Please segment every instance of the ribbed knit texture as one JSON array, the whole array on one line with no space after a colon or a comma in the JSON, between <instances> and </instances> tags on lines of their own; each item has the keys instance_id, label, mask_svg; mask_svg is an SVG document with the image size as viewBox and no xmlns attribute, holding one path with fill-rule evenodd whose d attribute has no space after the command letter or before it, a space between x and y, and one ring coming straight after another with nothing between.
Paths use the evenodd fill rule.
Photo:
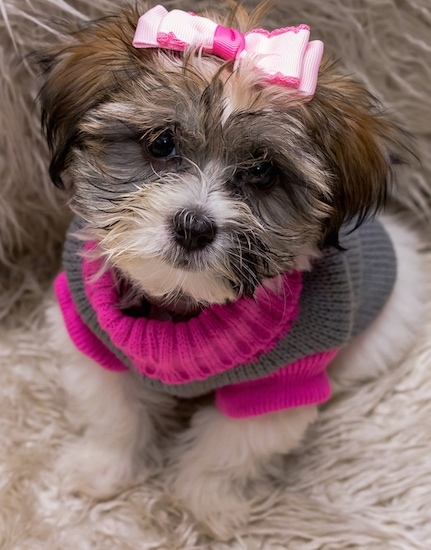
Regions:
<instances>
[{"instance_id":1,"label":"ribbed knit texture","mask_svg":"<svg viewBox=\"0 0 431 550\"><path fill-rule=\"evenodd\" d=\"M232 303L207 307L197 316L180 323L144 318L136 318L125 315L118 307L119 300L110 271L98 277L101 267L101 261L90 261L84 257L83 264L83 274L86 294L101 327L110 337L112 344L127 356L138 373L161 381L166 384L182 384L204 379L253 360L273 348L276 342L287 333L298 312L298 305L301 288L301 274L297 271L284 275L282 288L277 292L261 289L256 298L242 298ZM87 251L92 247L87 245Z\"/></svg>"},{"instance_id":2,"label":"ribbed knit texture","mask_svg":"<svg viewBox=\"0 0 431 550\"><path fill-rule=\"evenodd\" d=\"M54 290L65 320L68 331L71 339L79 351L88 356L106 369L116 371L128 371L129 369L90 329L83 321L77 310L69 289L65 272L58 275L54 282Z\"/></svg>"},{"instance_id":3,"label":"ribbed knit texture","mask_svg":"<svg viewBox=\"0 0 431 550\"><path fill-rule=\"evenodd\" d=\"M117 308L118 300L109 270L99 277L94 277L100 266L98 262L82 258L82 243L71 235L84 223L76 218L69 233L64 252L66 276L60 275L56 283L56 291L72 338L78 348L103 366L112 370L136 369L150 387L183 397L195 396L217 389L216 403L227 414L238 417L324 401L331 395L325 368L340 347L366 328L378 314L391 292L396 274L396 263L392 246L386 233L377 221L370 221L352 233L346 228L340 241L346 252L328 248L310 271L302 275L302 292L300 274L295 272L284 275L282 293L263 292L254 299L243 298L232 304L207 308L197 317L180 323L128 317Z\"/></svg>"},{"instance_id":4,"label":"ribbed knit texture","mask_svg":"<svg viewBox=\"0 0 431 550\"><path fill-rule=\"evenodd\" d=\"M231 417L238 418L261 415L267 413L300 406L323 403L329 399L331 392L330 384L326 371L326 367L335 356L338 350L333 350L302 358L261 379L225 386L216 390L216 405L222 412Z\"/></svg>"}]
</instances>

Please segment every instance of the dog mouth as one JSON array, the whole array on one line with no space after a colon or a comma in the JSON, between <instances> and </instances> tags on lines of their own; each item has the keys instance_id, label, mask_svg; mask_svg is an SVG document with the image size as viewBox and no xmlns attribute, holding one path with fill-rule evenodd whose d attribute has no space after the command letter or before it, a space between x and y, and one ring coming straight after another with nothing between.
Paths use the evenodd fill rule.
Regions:
<instances>
[{"instance_id":1,"label":"dog mouth","mask_svg":"<svg viewBox=\"0 0 431 550\"><path fill-rule=\"evenodd\" d=\"M279 259L258 236L255 232L228 231L224 228L209 228L199 221L200 225L194 225L195 232L183 232L184 227L177 227L175 238L170 235L169 244L162 252L156 262L146 261L141 265L137 257L124 282L119 265L117 282L120 280L119 307L128 316L180 322L196 316L204 309L214 304L221 304L237 300L243 297L252 297L263 281L280 273Z\"/></svg>"},{"instance_id":2,"label":"dog mouth","mask_svg":"<svg viewBox=\"0 0 431 550\"><path fill-rule=\"evenodd\" d=\"M206 270L211 266L211 255L200 252L189 253L181 251L176 251L164 258L165 260L176 269L188 272L198 272Z\"/></svg>"},{"instance_id":3,"label":"dog mouth","mask_svg":"<svg viewBox=\"0 0 431 550\"><path fill-rule=\"evenodd\" d=\"M194 304L192 305L189 300L182 298L169 302L142 297L141 301L121 308L124 314L131 317L138 318L144 317L152 320L176 322L184 322L199 315L203 308Z\"/></svg>"},{"instance_id":4,"label":"dog mouth","mask_svg":"<svg viewBox=\"0 0 431 550\"><path fill-rule=\"evenodd\" d=\"M165 256L164 260L182 276L189 274L198 276L202 275L210 280L218 281L225 287L229 288L235 299L248 296L253 296L256 290L264 280L279 274L279 270L271 269L270 265L274 268L275 263L274 259L269 259L268 254L259 253L251 250L248 246L221 246L217 248L210 245L204 249L192 251L177 250ZM191 296L185 295L169 300L168 307L177 313L196 309L196 304Z\"/></svg>"},{"instance_id":5,"label":"dog mouth","mask_svg":"<svg viewBox=\"0 0 431 550\"><path fill-rule=\"evenodd\" d=\"M215 303L221 304L237 300L241 298L254 296L257 288L266 280L280 274L276 272L271 274L269 267L262 257L257 257L249 251L243 251L241 255L232 253L232 258L228 253L221 259L207 251L177 254L167 262L174 270L177 281L185 280L190 276L194 282L179 286L167 293L162 295L157 293L153 295L141 288L137 293L135 289L129 287L130 283L121 283L119 297L119 307L125 315L137 318L142 317L162 321L181 322L197 316L201 311ZM202 293L202 287L206 284L218 289L219 295L212 295L211 291ZM195 282L201 290L196 291Z\"/></svg>"}]
</instances>

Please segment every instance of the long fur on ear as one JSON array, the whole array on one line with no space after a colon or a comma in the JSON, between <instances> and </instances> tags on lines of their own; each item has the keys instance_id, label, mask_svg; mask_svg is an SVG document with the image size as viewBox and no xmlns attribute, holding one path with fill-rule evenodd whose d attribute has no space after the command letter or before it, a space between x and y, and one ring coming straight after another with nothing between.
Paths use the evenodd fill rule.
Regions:
<instances>
[{"instance_id":1,"label":"long fur on ear","mask_svg":"<svg viewBox=\"0 0 431 550\"><path fill-rule=\"evenodd\" d=\"M336 65L325 56L320 69L318 84L315 95L303 110L304 121L316 144L323 152L327 162L332 190L331 216L325 234L325 244L338 244L338 231L345 221L356 220L357 226L369 215L374 214L386 204L393 178L393 165L402 162L408 151L405 144L406 135L399 126L387 118L379 101L358 82L348 76L342 76L336 69Z\"/></svg>"},{"instance_id":2,"label":"long fur on ear","mask_svg":"<svg viewBox=\"0 0 431 550\"><path fill-rule=\"evenodd\" d=\"M132 47L132 40L139 12L136 6L124 9L120 13L89 23L78 29L71 29L67 42L49 48L36 54L43 72L44 82L39 95L42 114L42 123L51 153L50 175L53 182L59 187L63 187L62 174L67 167L69 152L72 146L79 146L79 133L76 125L84 114L102 102L106 95L116 89L124 78L132 80L148 65L142 62L148 52L138 51Z\"/></svg>"}]
</instances>

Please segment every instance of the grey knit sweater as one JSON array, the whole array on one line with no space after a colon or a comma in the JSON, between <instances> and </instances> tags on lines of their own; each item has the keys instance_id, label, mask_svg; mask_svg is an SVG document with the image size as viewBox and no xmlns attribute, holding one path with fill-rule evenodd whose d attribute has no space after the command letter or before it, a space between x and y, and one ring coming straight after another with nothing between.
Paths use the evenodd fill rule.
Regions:
<instances>
[{"instance_id":1,"label":"grey knit sweater","mask_svg":"<svg viewBox=\"0 0 431 550\"><path fill-rule=\"evenodd\" d=\"M98 315L89 299L83 276L82 242L72 235L85 223L77 217L70 227L64 249L63 259L65 272L60 276L56 284L57 294L72 338L80 349L107 368L121 370L120 366L112 366L115 361L124 368L137 369L149 387L182 397L194 397L215 389L262 379L281 371L288 372L290 365L306 357L339 349L369 326L382 309L392 291L396 276L396 259L392 245L386 232L378 221L372 220L365 223L358 229L352 232L346 227L341 233L340 243L345 250L325 249L322 257L314 263L311 271L302 274L302 289L299 300L299 312L286 334L262 353L248 361L216 371L203 371L194 379L163 381L153 369L150 373L137 367L127 350L121 349L113 342L112 335L99 324ZM96 355L88 351L88 341L83 347L76 326L81 323L87 339L97 341L105 350L102 354ZM104 356L110 356L111 365L104 365ZM75 313L69 315L71 307Z\"/></svg>"}]
</instances>

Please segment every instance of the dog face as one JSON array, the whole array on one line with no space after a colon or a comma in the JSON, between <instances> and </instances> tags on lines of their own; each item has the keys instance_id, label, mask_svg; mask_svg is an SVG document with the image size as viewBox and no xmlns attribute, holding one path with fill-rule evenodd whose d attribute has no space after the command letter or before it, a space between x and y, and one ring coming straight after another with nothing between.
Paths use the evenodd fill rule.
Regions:
<instances>
[{"instance_id":1,"label":"dog face","mask_svg":"<svg viewBox=\"0 0 431 550\"><path fill-rule=\"evenodd\" d=\"M326 54L322 62L316 91L311 100L286 87L264 83L255 69L245 63L237 69L217 57L192 50L182 53L156 49L134 49L132 39L141 10L126 8L116 14L71 33L64 43L43 53L41 60L46 79L40 95L44 125L52 153L50 173L54 182L67 188L72 209L87 221L87 234L99 243L102 255L139 292L158 300L187 302L200 305L223 302L254 293L263 282L289 270L307 267L307 260L328 244L336 244L339 226L348 219L360 220L384 204L390 171L389 150L397 151L397 128L381 116L372 97L352 79L340 76ZM249 18L240 7L231 17L230 25L244 32L255 26L256 13ZM226 25L222 17L211 14L211 19Z\"/></svg>"}]
</instances>

